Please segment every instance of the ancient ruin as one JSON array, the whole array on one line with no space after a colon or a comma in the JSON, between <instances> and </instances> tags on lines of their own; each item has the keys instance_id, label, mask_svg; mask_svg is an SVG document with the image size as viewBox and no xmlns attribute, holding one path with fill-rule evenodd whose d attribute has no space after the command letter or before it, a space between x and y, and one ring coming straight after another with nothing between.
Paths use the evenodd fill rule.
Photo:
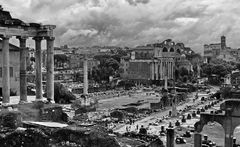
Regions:
<instances>
[{"instance_id":1,"label":"ancient ruin","mask_svg":"<svg viewBox=\"0 0 240 147\"><path fill-rule=\"evenodd\" d=\"M28 48L26 46L26 41L30 36L35 42L36 51L35 49L36 62L36 92L36 101L42 100L42 57L41 42L46 39L47 49L47 81L46 85L47 93L47 99L50 101L54 100L54 41L53 30L57 27L54 25L44 25L37 23L26 23L21 20L13 18L8 11L4 11L0 6L0 35L3 43L2 50L3 57L2 61L3 85L2 89L3 97L3 104L9 103L10 99L10 86L9 63L9 41L12 37L16 37L19 41L21 50L20 51L20 102L27 102L27 91L26 68L26 57L28 52Z\"/></svg>"},{"instance_id":2,"label":"ancient ruin","mask_svg":"<svg viewBox=\"0 0 240 147\"><path fill-rule=\"evenodd\" d=\"M201 147L202 140L202 136L200 133L205 125L209 122L216 122L220 124L221 124L224 129L225 133L225 145L226 147L229 146L229 147L233 146L233 133L235 129L239 124L240 126L240 112L239 108L240 104L240 100L238 99L228 99L230 100L225 100L220 106L220 110L212 111L209 113L203 112L205 113L201 113L200 120L195 125L195 130L196 132L194 138L194 147Z\"/></svg>"}]
</instances>

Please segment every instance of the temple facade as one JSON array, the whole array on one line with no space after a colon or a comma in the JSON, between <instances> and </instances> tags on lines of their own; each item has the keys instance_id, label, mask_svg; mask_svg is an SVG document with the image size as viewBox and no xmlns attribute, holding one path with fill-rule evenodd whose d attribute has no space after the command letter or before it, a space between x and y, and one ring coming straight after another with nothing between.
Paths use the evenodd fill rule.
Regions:
<instances>
[{"instance_id":1,"label":"temple facade","mask_svg":"<svg viewBox=\"0 0 240 147\"><path fill-rule=\"evenodd\" d=\"M35 77L36 91L36 100L41 101L43 97L42 94L42 52L41 47L42 49L41 42L46 39L47 57L47 79L46 84L47 94L47 98L49 101L54 100L54 40L53 31L56 26L52 25L44 25L36 23L26 23L18 19L12 18L9 12L4 10L0 7L0 37L2 41L2 87L3 105L10 102L10 72L10 65L11 61L10 52L10 47L9 40L15 36L19 41L19 71L14 71L19 74L19 80L20 102L27 102L27 79L26 68L27 63L26 58L28 54L28 49L26 46L26 40L32 38L35 42L35 60L36 64L35 69L36 79Z\"/></svg>"},{"instance_id":2,"label":"temple facade","mask_svg":"<svg viewBox=\"0 0 240 147\"><path fill-rule=\"evenodd\" d=\"M160 43L151 44L144 46L139 46L133 49L132 49L130 57L126 57L121 60L122 73L121 76L125 79L133 80L141 83L158 82L164 81L165 79L172 80L174 79L175 69L184 66L186 69L191 70L191 63L187 60L185 60L185 56L181 56L185 46L181 46L181 44L176 44L170 39L168 39Z\"/></svg>"}]
</instances>

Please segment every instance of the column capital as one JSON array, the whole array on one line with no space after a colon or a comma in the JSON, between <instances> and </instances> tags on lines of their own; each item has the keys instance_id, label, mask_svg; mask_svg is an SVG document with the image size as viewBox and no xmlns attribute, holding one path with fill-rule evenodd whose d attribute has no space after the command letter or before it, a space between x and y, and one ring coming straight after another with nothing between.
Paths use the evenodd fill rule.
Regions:
<instances>
[{"instance_id":1,"label":"column capital","mask_svg":"<svg viewBox=\"0 0 240 147\"><path fill-rule=\"evenodd\" d=\"M36 37L31 38L36 41L40 41L43 40L43 37L39 36L34 36Z\"/></svg>"},{"instance_id":2,"label":"column capital","mask_svg":"<svg viewBox=\"0 0 240 147\"><path fill-rule=\"evenodd\" d=\"M55 40L55 37L50 36L46 36L48 37L45 37L45 39L51 41Z\"/></svg>"}]
</instances>

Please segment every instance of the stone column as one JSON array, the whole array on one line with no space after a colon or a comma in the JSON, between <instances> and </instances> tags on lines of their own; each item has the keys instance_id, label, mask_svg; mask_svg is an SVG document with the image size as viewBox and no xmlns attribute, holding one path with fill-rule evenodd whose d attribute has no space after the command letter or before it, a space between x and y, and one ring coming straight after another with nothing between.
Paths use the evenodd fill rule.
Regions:
<instances>
[{"instance_id":1,"label":"stone column","mask_svg":"<svg viewBox=\"0 0 240 147\"><path fill-rule=\"evenodd\" d=\"M159 76L158 70L159 72L158 67L158 60L155 64L155 69L156 73L155 71L156 75L156 80L160 80L159 79L158 75Z\"/></svg>"},{"instance_id":2,"label":"stone column","mask_svg":"<svg viewBox=\"0 0 240 147\"><path fill-rule=\"evenodd\" d=\"M164 79L162 77L162 60L160 60L160 71L159 69L160 73L160 80Z\"/></svg>"},{"instance_id":3,"label":"stone column","mask_svg":"<svg viewBox=\"0 0 240 147\"><path fill-rule=\"evenodd\" d=\"M9 66L10 68L9 63L9 40L10 36L4 36L2 39L2 89L3 103L9 103L10 99L10 79Z\"/></svg>"},{"instance_id":4,"label":"stone column","mask_svg":"<svg viewBox=\"0 0 240 147\"><path fill-rule=\"evenodd\" d=\"M165 85L164 83L164 88L167 89L168 85L168 79L167 81L168 76L167 78L167 71L168 71L167 67L168 69L167 65L168 67L167 62L165 62L164 71L164 75L165 81L164 79Z\"/></svg>"},{"instance_id":5,"label":"stone column","mask_svg":"<svg viewBox=\"0 0 240 147\"><path fill-rule=\"evenodd\" d=\"M84 94L88 94L88 63L86 55L85 54L84 60L84 64L83 62L84 66L84 88L83 92Z\"/></svg>"},{"instance_id":6,"label":"stone column","mask_svg":"<svg viewBox=\"0 0 240 147\"><path fill-rule=\"evenodd\" d=\"M194 147L202 147L202 135L200 133L196 132L194 135Z\"/></svg>"},{"instance_id":7,"label":"stone column","mask_svg":"<svg viewBox=\"0 0 240 147\"><path fill-rule=\"evenodd\" d=\"M54 39L56 38L52 37L48 37L46 38L47 42L47 66L46 64L47 70L47 79L46 83L47 99L50 103L51 101L54 102Z\"/></svg>"},{"instance_id":8,"label":"stone column","mask_svg":"<svg viewBox=\"0 0 240 147\"><path fill-rule=\"evenodd\" d=\"M27 101L27 78L26 67L27 67L26 63L26 59L28 51L26 47L26 41L27 37L23 37L19 36L16 38L19 39L20 45L20 103L28 102Z\"/></svg>"},{"instance_id":9,"label":"stone column","mask_svg":"<svg viewBox=\"0 0 240 147\"><path fill-rule=\"evenodd\" d=\"M35 63L36 67L35 65L36 71L35 69L36 73L35 79L36 89L36 101L42 100L42 90L43 92L42 83L42 59L41 46L41 42L43 38L41 37L35 37L33 38L35 41L35 49L36 47L35 54Z\"/></svg>"},{"instance_id":10,"label":"stone column","mask_svg":"<svg viewBox=\"0 0 240 147\"><path fill-rule=\"evenodd\" d=\"M166 147L174 147L174 129L172 128L168 128L167 131L167 138Z\"/></svg>"}]
</instances>

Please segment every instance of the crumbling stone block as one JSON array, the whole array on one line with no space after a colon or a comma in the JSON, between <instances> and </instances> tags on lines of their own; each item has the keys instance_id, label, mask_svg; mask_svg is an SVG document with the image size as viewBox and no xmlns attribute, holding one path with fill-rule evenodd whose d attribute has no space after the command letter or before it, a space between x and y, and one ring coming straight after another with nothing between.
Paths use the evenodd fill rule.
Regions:
<instances>
[{"instance_id":1,"label":"crumbling stone block","mask_svg":"<svg viewBox=\"0 0 240 147\"><path fill-rule=\"evenodd\" d=\"M20 112L18 111L4 111L6 110L0 112L0 125L4 127L15 128L16 128L22 125L22 117Z\"/></svg>"}]
</instances>

